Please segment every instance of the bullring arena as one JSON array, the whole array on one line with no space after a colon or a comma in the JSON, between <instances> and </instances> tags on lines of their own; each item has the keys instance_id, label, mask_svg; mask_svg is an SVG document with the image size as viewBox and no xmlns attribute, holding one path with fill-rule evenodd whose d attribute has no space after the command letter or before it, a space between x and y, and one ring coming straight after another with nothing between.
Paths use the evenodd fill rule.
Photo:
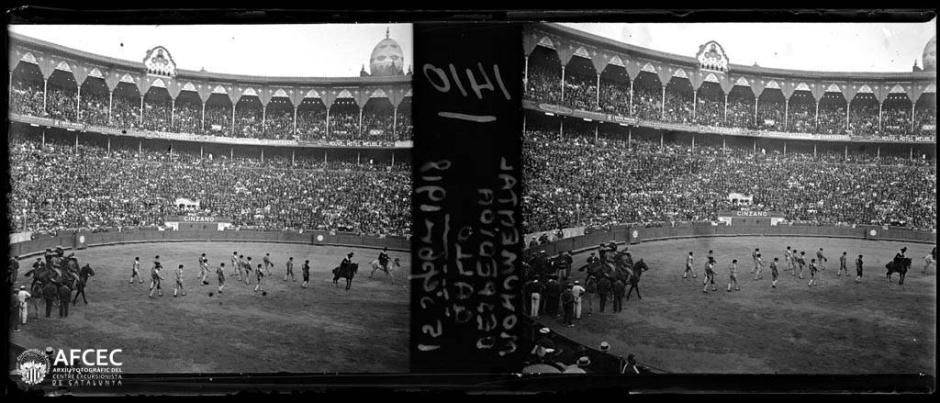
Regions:
<instances>
[{"instance_id":1,"label":"bullring arena","mask_svg":"<svg viewBox=\"0 0 940 403\"><path fill-rule=\"evenodd\" d=\"M122 350L127 373L312 372L402 372L408 370L408 261L407 242L398 241L389 254L403 263L388 276L379 270L371 280L369 263L377 257L381 249L313 243L313 234L286 234L246 231L211 234L153 232L152 236L169 235L174 241L148 240L135 243L100 245L73 252L81 264L90 263L96 272L86 289L89 304L72 304L67 320L58 320L55 309L51 319L30 318L30 325L12 334L11 343L27 348L90 346ZM259 261L268 252L274 264L264 283L265 296L252 291L256 283L253 275L250 285L237 281L229 260L234 251ZM342 279L334 287L331 271L349 251L361 266L348 292ZM149 269L156 254L164 265L163 297L148 298ZM200 285L197 258L205 252L212 269L207 285ZM185 296L173 297L174 269L183 263ZM140 256L143 283L129 283L133 259ZM224 292L219 295L215 267L220 263L226 263ZM302 288L301 264L310 259L310 287ZM286 260L293 256L295 281L284 281ZM373 245L392 241L374 239ZM24 258L23 263L31 263L36 258ZM91 243L97 234L88 234ZM44 307L37 314L44 315Z\"/></svg>"},{"instance_id":2,"label":"bullring arena","mask_svg":"<svg viewBox=\"0 0 940 403\"><path fill-rule=\"evenodd\" d=\"M606 340L616 355L637 354L645 365L671 373L826 374L935 373L936 339L936 265L923 275L924 256L930 254L933 244L908 241L869 239L845 229L846 237L732 235L715 237L658 235L637 244L622 244L637 260L643 258L651 267L640 284L642 299L631 296L620 313L611 313L610 301L604 314L597 312L597 296L593 315L584 315L574 328L566 328L549 319L543 322L568 338L592 347ZM766 264L762 280L753 281L751 252L758 247L770 261L776 256L782 262L787 245L814 255L821 246L829 260L817 276L819 286L808 287L808 271L803 280L783 269L777 287L773 289ZM885 279L885 264L905 245L914 262L903 286L899 286L896 273L891 283ZM711 249L717 260L716 292L702 293L704 258ZM731 259L738 259L741 291L727 292L728 276L727 266ZM694 251L696 278L682 279L687 252ZM592 233L591 240L571 238L572 245L605 242L615 237ZM863 281L855 283L854 259L859 253L864 255ZM848 275L838 276L838 254L849 252ZM592 248L575 254L573 267L583 266ZM573 272L583 283L584 273Z\"/></svg>"}]
</instances>

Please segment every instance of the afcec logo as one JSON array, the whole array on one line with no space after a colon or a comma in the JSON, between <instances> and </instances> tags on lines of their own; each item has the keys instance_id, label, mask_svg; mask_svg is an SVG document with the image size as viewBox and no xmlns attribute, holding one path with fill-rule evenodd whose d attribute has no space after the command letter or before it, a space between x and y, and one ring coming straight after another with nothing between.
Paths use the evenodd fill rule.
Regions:
<instances>
[{"instance_id":1,"label":"afcec logo","mask_svg":"<svg viewBox=\"0 0 940 403\"><path fill-rule=\"evenodd\" d=\"M28 385L36 385L42 382L46 377L50 368L50 363L48 357L41 351L34 349L27 349L17 357L16 369L24 382Z\"/></svg>"}]
</instances>

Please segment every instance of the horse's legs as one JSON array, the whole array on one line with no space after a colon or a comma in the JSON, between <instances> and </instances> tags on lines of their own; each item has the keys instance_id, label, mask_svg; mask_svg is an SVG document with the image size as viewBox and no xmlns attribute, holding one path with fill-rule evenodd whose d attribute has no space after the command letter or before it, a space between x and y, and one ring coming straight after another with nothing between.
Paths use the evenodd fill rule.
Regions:
<instances>
[{"instance_id":1,"label":"horse's legs","mask_svg":"<svg viewBox=\"0 0 940 403\"><path fill-rule=\"evenodd\" d=\"M906 273L901 272L899 276L899 285L903 285L906 274Z\"/></svg>"},{"instance_id":2,"label":"horse's legs","mask_svg":"<svg viewBox=\"0 0 940 403\"><path fill-rule=\"evenodd\" d=\"M348 291L350 290L352 278L347 278L346 280L347 282L345 290Z\"/></svg>"},{"instance_id":3,"label":"horse's legs","mask_svg":"<svg viewBox=\"0 0 940 403\"><path fill-rule=\"evenodd\" d=\"M637 295L638 299L642 299L640 294L640 290L638 286L638 282L637 284L633 286L636 287L637 293Z\"/></svg>"}]
</instances>

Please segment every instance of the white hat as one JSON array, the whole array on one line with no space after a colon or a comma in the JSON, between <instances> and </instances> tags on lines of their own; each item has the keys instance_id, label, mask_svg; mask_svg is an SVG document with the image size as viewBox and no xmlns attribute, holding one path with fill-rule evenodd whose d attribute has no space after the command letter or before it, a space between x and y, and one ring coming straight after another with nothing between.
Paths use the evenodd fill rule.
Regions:
<instances>
[{"instance_id":1,"label":"white hat","mask_svg":"<svg viewBox=\"0 0 940 403\"><path fill-rule=\"evenodd\" d=\"M600 345L601 350L605 350L604 351L608 350L610 346L609 345L606 341L602 341Z\"/></svg>"},{"instance_id":2,"label":"white hat","mask_svg":"<svg viewBox=\"0 0 940 403\"><path fill-rule=\"evenodd\" d=\"M575 280L574 283L574 284L578 285L576 284L580 284L581 283L577 280Z\"/></svg>"},{"instance_id":3,"label":"white hat","mask_svg":"<svg viewBox=\"0 0 940 403\"><path fill-rule=\"evenodd\" d=\"M21 285L20 288L20 290L24 290L26 289L25 285Z\"/></svg>"},{"instance_id":4,"label":"white hat","mask_svg":"<svg viewBox=\"0 0 940 403\"><path fill-rule=\"evenodd\" d=\"M577 364L580 367L584 367L589 366L591 362L589 358L587 356L583 356L578 359Z\"/></svg>"},{"instance_id":5,"label":"white hat","mask_svg":"<svg viewBox=\"0 0 940 403\"><path fill-rule=\"evenodd\" d=\"M538 331L542 334L546 334L550 333L550 329L547 327L543 327Z\"/></svg>"}]
</instances>

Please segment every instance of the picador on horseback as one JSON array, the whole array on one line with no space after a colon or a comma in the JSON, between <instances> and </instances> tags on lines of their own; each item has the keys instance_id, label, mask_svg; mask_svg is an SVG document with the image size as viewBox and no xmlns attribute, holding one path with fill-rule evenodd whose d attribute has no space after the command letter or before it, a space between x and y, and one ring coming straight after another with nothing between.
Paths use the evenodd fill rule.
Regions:
<instances>
[{"instance_id":1,"label":"picador on horseback","mask_svg":"<svg viewBox=\"0 0 940 403\"><path fill-rule=\"evenodd\" d=\"M77 282L80 281L78 263L73 253L66 257L64 256L64 252L62 246L57 246L54 251L47 249L44 255L45 260L39 259L33 264L33 269L23 275L27 277L32 276L33 279L31 287L38 283L42 285L49 283L68 285L71 290L75 288Z\"/></svg>"},{"instance_id":2,"label":"picador on horseback","mask_svg":"<svg viewBox=\"0 0 940 403\"><path fill-rule=\"evenodd\" d=\"M903 247L895 256L892 261L886 264L887 271L886 276L886 280L890 282L893 273L899 273L899 285L903 285L906 274L911 266L912 259L905 256L907 248Z\"/></svg>"},{"instance_id":3,"label":"picador on horseback","mask_svg":"<svg viewBox=\"0 0 940 403\"><path fill-rule=\"evenodd\" d=\"M352 261L354 253L350 251L340 264L340 265L332 270L334 276L333 280L334 286L337 286L339 278L345 278L347 283L345 288L346 292L350 289L352 280L358 270L358 264Z\"/></svg>"}]
</instances>

